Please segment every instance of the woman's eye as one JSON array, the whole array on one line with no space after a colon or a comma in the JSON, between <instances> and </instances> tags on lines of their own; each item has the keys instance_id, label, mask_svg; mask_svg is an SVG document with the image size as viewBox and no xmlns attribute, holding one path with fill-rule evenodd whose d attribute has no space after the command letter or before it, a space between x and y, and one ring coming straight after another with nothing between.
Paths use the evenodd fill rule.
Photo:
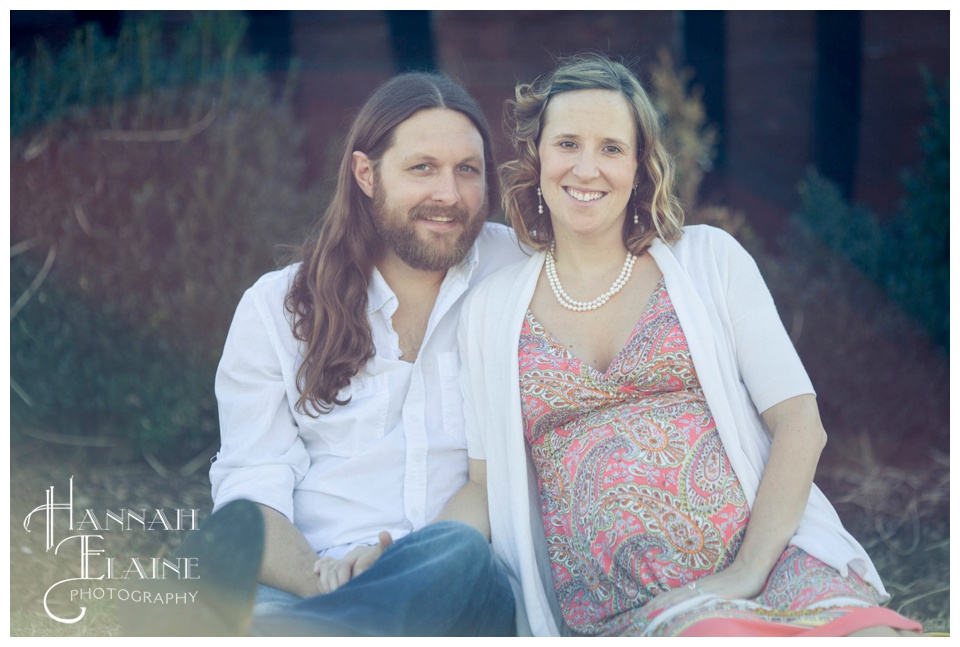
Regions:
<instances>
[{"instance_id":1,"label":"woman's eye","mask_svg":"<svg viewBox=\"0 0 960 647\"><path fill-rule=\"evenodd\" d=\"M617 146L611 145L607 145L603 150L608 153L615 154L619 154L623 152L622 149Z\"/></svg>"},{"instance_id":2,"label":"woman's eye","mask_svg":"<svg viewBox=\"0 0 960 647\"><path fill-rule=\"evenodd\" d=\"M411 170L418 171L425 171L430 169L428 168L430 168L428 164L419 164L414 166L413 166Z\"/></svg>"},{"instance_id":3,"label":"woman's eye","mask_svg":"<svg viewBox=\"0 0 960 647\"><path fill-rule=\"evenodd\" d=\"M561 148L566 148L571 149L576 147L575 143L571 141L562 141L558 143Z\"/></svg>"},{"instance_id":4,"label":"woman's eye","mask_svg":"<svg viewBox=\"0 0 960 647\"><path fill-rule=\"evenodd\" d=\"M465 173L474 174L479 173L479 169L473 166L469 165L462 165L458 168L461 173Z\"/></svg>"}]
</instances>

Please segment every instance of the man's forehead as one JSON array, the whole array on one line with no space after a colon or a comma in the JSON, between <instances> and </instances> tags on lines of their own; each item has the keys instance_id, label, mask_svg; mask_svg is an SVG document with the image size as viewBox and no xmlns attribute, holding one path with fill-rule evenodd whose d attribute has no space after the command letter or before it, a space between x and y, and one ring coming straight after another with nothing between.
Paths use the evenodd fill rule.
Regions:
<instances>
[{"instance_id":1,"label":"man's forehead","mask_svg":"<svg viewBox=\"0 0 960 647\"><path fill-rule=\"evenodd\" d=\"M437 156L453 150L464 152L467 147L474 150L467 155L483 157L483 141L480 131L471 119L459 111L441 108L435 108L419 111L399 124L395 130L392 144L388 150L394 149L405 157L416 154L427 156Z\"/></svg>"}]
</instances>

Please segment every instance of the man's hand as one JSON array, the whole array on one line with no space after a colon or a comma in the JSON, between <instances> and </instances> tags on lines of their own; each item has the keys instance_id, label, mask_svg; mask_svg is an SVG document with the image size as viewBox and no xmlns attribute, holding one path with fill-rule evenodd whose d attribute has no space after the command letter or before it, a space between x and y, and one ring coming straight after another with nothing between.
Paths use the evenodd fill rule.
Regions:
<instances>
[{"instance_id":1,"label":"man's hand","mask_svg":"<svg viewBox=\"0 0 960 647\"><path fill-rule=\"evenodd\" d=\"M353 549L341 559L323 557L316 561L313 573L319 577L318 589L321 594L330 593L371 567L387 548L394 544L391 535L383 530L379 535L379 544L372 546L362 546Z\"/></svg>"}]
</instances>

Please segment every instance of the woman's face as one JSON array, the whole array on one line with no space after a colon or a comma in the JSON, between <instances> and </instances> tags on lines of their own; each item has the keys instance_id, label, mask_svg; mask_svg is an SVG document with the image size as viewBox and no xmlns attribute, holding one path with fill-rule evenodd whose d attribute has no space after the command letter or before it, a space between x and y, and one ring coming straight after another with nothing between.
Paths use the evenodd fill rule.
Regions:
<instances>
[{"instance_id":1,"label":"woman's face","mask_svg":"<svg viewBox=\"0 0 960 647\"><path fill-rule=\"evenodd\" d=\"M549 209L555 235L559 240L571 236L591 238L612 232L621 233L629 199L636 181L639 155L637 130L632 111L626 99L616 91L591 89L566 92L551 98L547 106L538 150L541 168L540 181L543 199Z\"/></svg>"}]
</instances>

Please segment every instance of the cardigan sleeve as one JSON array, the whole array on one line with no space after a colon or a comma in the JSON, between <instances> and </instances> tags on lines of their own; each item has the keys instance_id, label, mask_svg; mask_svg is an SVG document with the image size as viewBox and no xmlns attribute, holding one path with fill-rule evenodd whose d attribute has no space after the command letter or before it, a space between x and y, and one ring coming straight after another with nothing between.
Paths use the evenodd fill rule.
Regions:
<instances>
[{"instance_id":1,"label":"cardigan sleeve","mask_svg":"<svg viewBox=\"0 0 960 647\"><path fill-rule=\"evenodd\" d=\"M468 457L477 460L487 460L479 417L476 406L478 401L483 401L485 397L482 375L482 354L478 352L480 345L477 340L475 332L476 328L475 318L484 310L476 304L480 294L480 289L468 296L461 313L461 318L458 328L458 340L461 362L460 381L463 403L463 410Z\"/></svg>"},{"instance_id":2,"label":"cardigan sleeve","mask_svg":"<svg viewBox=\"0 0 960 647\"><path fill-rule=\"evenodd\" d=\"M725 249L727 273L727 306L733 333L736 359L743 380L757 409L761 413L777 403L799 395L816 393L780 318L771 294L761 275L757 264L745 249L732 237L726 235L727 242Z\"/></svg>"}]
</instances>

